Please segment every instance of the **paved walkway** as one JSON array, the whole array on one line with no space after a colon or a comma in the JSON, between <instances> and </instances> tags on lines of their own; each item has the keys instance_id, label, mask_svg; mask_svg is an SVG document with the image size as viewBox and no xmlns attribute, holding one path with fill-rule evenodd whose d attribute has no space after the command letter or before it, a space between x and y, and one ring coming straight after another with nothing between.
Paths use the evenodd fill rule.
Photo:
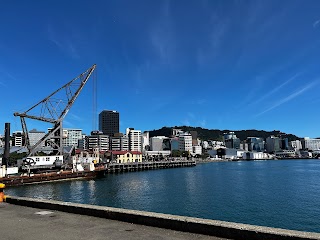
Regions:
<instances>
[{"instance_id":1,"label":"paved walkway","mask_svg":"<svg viewBox=\"0 0 320 240\"><path fill-rule=\"evenodd\" d=\"M54 240L61 240L65 239L72 240L91 240L114 239L119 240L124 239L128 240L140 239L165 240L163 239L184 240L194 239L201 240L223 240L223 239L210 236L182 232L146 226L100 218L49 210L26 207L4 203L0 203L0 240L16 240L20 239L27 240L43 239Z\"/></svg>"}]
</instances>

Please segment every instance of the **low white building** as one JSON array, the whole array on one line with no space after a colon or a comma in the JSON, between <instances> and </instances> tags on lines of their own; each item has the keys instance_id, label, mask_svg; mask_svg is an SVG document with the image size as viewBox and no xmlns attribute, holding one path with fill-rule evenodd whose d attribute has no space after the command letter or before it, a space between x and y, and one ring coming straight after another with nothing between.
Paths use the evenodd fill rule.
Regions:
<instances>
[{"instance_id":1,"label":"low white building","mask_svg":"<svg viewBox=\"0 0 320 240\"><path fill-rule=\"evenodd\" d=\"M192 138L191 134L185 133L186 134L179 135L178 139L179 143L179 149L180 151L184 151L192 153Z\"/></svg>"},{"instance_id":2,"label":"low white building","mask_svg":"<svg viewBox=\"0 0 320 240\"><path fill-rule=\"evenodd\" d=\"M192 146L193 152L192 150L193 155L202 155L202 147L200 146Z\"/></svg>"},{"instance_id":3,"label":"low white building","mask_svg":"<svg viewBox=\"0 0 320 240\"><path fill-rule=\"evenodd\" d=\"M256 159L260 159L262 160L271 158L270 157L270 155L266 153L262 152L244 152L242 159L247 160L251 159L251 160Z\"/></svg>"}]
</instances>

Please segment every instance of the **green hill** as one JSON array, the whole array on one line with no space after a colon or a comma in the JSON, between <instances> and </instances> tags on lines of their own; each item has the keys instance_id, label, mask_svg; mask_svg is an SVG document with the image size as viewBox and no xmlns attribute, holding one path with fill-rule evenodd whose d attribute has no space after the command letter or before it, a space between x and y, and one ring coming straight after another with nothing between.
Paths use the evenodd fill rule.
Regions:
<instances>
[{"instance_id":1,"label":"green hill","mask_svg":"<svg viewBox=\"0 0 320 240\"><path fill-rule=\"evenodd\" d=\"M235 132L236 135L241 141L247 139L247 137L259 137L265 139L268 137L272 135L281 137L286 138L290 141L296 140L300 139L296 135L284 133L278 130L271 131L257 130L253 129L247 130L229 130L207 129L199 127L183 126L177 126L173 127L162 127L161 129L153 130L149 131L149 133L150 137L157 136L165 136L169 137L172 133L172 129L174 128L181 129L184 131L197 131L198 135L198 137L202 140L220 140L220 142L223 138L223 134L226 133L231 132Z\"/></svg>"}]
</instances>

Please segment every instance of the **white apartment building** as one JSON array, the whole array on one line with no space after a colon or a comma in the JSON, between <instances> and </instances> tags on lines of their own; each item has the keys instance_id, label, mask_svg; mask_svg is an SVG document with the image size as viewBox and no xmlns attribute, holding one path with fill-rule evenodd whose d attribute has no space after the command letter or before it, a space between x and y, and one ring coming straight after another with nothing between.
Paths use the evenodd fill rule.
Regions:
<instances>
[{"instance_id":1,"label":"white apartment building","mask_svg":"<svg viewBox=\"0 0 320 240\"><path fill-rule=\"evenodd\" d=\"M297 151L302 149L302 144L300 140L294 140L296 141L291 141L291 145L293 149Z\"/></svg>"},{"instance_id":2,"label":"white apartment building","mask_svg":"<svg viewBox=\"0 0 320 240\"><path fill-rule=\"evenodd\" d=\"M320 139L312 139L308 137L305 137L305 138L301 140L302 146L303 149L306 150L319 150L320 148Z\"/></svg>"},{"instance_id":3,"label":"white apartment building","mask_svg":"<svg viewBox=\"0 0 320 240\"><path fill-rule=\"evenodd\" d=\"M78 144L78 140L82 139L82 129L64 129L64 135L63 142L63 146L77 146ZM65 136L66 133L66 138Z\"/></svg>"},{"instance_id":4,"label":"white apartment building","mask_svg":"<svg viewBox=\"0 0 320 240\"><path fill-rule=\"evenodd\" d=\"M141 151L141 130L134 130L134 128L127 128L126 131L126 136L128 136L129 142L129 150L132 151Z\"/></svg>"},{"instance_id":5,"label":"white apartment building","mask_svg":"<svg viewBox=\"0 0 320 240\"><path fill-rule=\"evenodd\" d=\"M33 146L47 134L43 131L39 131L35 129L33 129L29 131L29 134L28 132L30 146ZM45 144L43 141L42 146L45 146Z\"/></svg>"},{"instance_id":6,"label":"white apartment building","mask_svg":"<svg viewBox=\"0 0 320 240\"><path fill-rule=\"evenodd\" d=\"M191 134L185 133L181 135L180 134L178 138L179 146L179 150L182 151L186 151L192 153L193 149L192 148L192 138Z\"/></svg>"},{"instance_id":7,"label":"white apartment building","mask_svg":"<svg viewBox=\"0 0 320 240\"><path fill-rule=\"evenodd\" d=\"M102 132L98 134L91 134L90 136L86 136L86 149L92 150L95 148L99 148L100 151L108 151L109 149L109 137L110 136L101 134Z\"/></svg>"},{"instance_id":8,"label":"white apartment building","mask_svg":"<svg viewBox=\"0 0 320 240\"><path fill-rule=\"evenodd\" d=\"M141 149L142 147L141 151L142 153L146 153L144 152L149 149L150 143L149 132L145 132L141 134Z\"/></svg>"},{"instance_id":9,"label":"white apartment building","mask_svg":"<svg viewBox=\"0 0 320 240\"><path fill-rule=\"evenodd\" d=\"M202 147L200 146L192 146L193 151L193 155L202 155Z\"/></svg>"}]
</instances>

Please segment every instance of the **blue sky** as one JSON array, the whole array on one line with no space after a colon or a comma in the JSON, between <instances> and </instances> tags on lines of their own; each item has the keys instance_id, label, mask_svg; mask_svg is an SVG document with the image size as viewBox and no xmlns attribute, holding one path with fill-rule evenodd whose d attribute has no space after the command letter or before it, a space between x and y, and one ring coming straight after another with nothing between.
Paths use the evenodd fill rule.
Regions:
<instances>
[{"instance_id":1,"label":"blue sky","mask_svg":"<svg viewBox=\"0 0 320 240\"><path fill-rule=\"evenodd\" d=\"M250 1L234 0L196 0L152 1L146 0L78 1L16 1L1 2L0 27L0 88L1 92L0 115L0 129L4 128L4 122L11 122L11 131L21 130L20 120L12 115L14 111L24 111L96 63L97 67L97 112L107 109L120 111L120 123L122 133L127 126L142 130L150 130L168 126L183 125L198 126L211 129L228 129L237 130L246 129L279 130L301 136L319 137L320 69L320 1L304 0L254 0ZM98 125L93 123L93 85L90 79L64 121L65 128L81 128L87 134ZM29 129L47 130L48 125L44 126L36 121L27 121Z\"/></svg>"}]
</instances>

